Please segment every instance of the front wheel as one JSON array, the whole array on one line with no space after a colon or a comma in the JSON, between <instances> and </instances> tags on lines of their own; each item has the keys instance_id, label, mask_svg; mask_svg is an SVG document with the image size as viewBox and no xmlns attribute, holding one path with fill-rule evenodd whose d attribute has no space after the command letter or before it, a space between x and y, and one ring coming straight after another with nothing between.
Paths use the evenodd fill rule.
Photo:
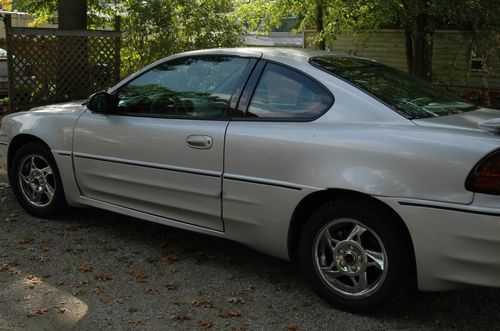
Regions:
<instances>
[{"instance_id":1,"label":"front wheel","mask_svg":"<svg viewBox=\"0 0 500 331\"><path fill-rule=\"evenodd\" d=\"M42 217L52 217L56 216L64 211L66 207L66 201L64 195L62 184L56 164L49 150L40 144L36 143L28 143L20 148L15 154L12 161L9 173L9 179L15 195L22 207L29 213L35 216Z\"/></svg>"},{"instance_id":2,"label":"front wheel","mask_svg":"<svg viewBox=\"0 0 500 331\"><path fill-rule=\"evenodd\" d=\"M378 206L369 202L353 200L336 200L324 206L314 213L305 226L300 239L300 265L304 275L316 292L324 299L335 307L344 310L354 312L364 312L376 310L403 293L410 278L411 258L408 247L394 217Z\"/></svg>"}]
</instances>

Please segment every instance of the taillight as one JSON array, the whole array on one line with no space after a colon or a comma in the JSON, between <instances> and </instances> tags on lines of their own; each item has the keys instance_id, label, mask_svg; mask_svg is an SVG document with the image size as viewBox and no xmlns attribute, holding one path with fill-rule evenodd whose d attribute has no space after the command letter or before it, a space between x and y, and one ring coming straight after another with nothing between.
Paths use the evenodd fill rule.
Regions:
<instances>
[{"instance_id":1,"label":"taillight","mask_svg":"<svg viewBox=\"0 0 500 331\"><path fill-rule=\"evenodd\" d=\"M500 151L496 151L490 154L478 163L469 175L466 181L466 189L473 192L492 194L496 195L500 195Z\"/></svg>"}]
</instances>

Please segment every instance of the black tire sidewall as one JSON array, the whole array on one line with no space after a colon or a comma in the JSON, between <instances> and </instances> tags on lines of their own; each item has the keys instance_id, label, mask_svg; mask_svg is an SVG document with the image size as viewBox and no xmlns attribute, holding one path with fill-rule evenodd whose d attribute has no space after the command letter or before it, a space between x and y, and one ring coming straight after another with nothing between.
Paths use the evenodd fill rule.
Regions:
<instances>
[{"instance_id":1,"label":"black tire sidewall","mask_svg":"<svg viewBox=\"0 0 500 331\"><path fill-rule=\"evenodd\" d=\"M410 255L399 229L392 222L394 217L372 204L350 200L339 200L326 205L313 214L305 226L301 235L299 250L299 261L302 272L315 292L333 306L340 309L357 313L374 311L384 306L401 295L405 291L410 269ZM314 241L318 233L328 222L340 218L349 218L354 219L368 227L378 235L386 250L388 271L382 284L378 290L366 297L360 298L348 298L337 293L326 284L316 270L314 264L313 249Z\"/></svg>"},{"instance_id":2,"label":"black tire sidewall","mask_svg":"<svg viewBox=\"0 0 500 331\"><path fill-rule=\"evenodd\" d=\"M62 183L56 163L50 151L44 146L35 142L24 144L18 151L16 151L10 165L9 174L9 182L18 201L25 210L31 215L44 218L48 218L55 217L63 213L66 207L66 202ZM44 207L36 207L27 202L21 191L18 180L20 163L24 157L31 154L41 156L48 162L53 172L55 183L55 190L53 199L51 203Z\"/></svg>"}]
</instances>

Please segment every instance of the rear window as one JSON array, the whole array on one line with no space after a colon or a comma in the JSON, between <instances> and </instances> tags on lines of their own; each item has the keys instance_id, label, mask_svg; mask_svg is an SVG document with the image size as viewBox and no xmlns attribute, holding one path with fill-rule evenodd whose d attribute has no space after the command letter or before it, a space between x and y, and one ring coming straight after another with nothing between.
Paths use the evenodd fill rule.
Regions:
<instances>
[{"instance_id":1,"label":"rear window","mask_svg":"<svg viewBox=\"0 0 500 331\"><path fill-rule=\"evenodd\" d=\"M270 63L266 65L255 91L247 112L246 117L252 117L282 119L311 119L319 117L331 107L333 100L328 91L310 78L292 69Z\"/></svg>"},{"instance_id":2,"label":"rear window","mask_svg":"<svg viewBox=\"0 0 500 331\"><path fill-rule=\"evenodd\" d=\"M429 83L418 79L406 73L370 60L350 57L334 56L321 56L309 59L311 64L332 74L350 83L387 104L406 117L412 119L436 117L461 113L478 109L475 105Z\"/></svg>"}]
</instances>

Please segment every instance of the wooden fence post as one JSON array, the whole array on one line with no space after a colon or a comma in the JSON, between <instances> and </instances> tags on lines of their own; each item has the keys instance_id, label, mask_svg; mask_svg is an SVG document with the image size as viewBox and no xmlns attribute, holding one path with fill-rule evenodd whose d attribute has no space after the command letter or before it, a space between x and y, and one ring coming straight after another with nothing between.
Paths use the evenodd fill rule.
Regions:
<instances>
[{"instance_id":1,"label":"wooden fence post","mask_svg":"<svg viewBox=\"0 0 500 331\"><path fill-rule=\"evenodd\" d=\"M121 33L120 35L117 39L116 37L115 46L115 77L115 83L119 83L121 76L120 70L121 64ZM116 32L121 32L121 16L115 16L114 28Z\"/></svg>"},{"instance_id":2,"label":"wooden fence post","mask_svg":"<svg viewBox=\"0 0 500 331\"><path fill-rule=\"evenodd\" d=\"M6 42L7 60L8 84L9 108L9 112L13 111L11 99L12 94L14 91L14 82L13 59L13 54L11 51L11 36L12 18L11 14L5 14L4 18L4 22L6 35L5 44Z\"/></svg>"}]
</instances>

